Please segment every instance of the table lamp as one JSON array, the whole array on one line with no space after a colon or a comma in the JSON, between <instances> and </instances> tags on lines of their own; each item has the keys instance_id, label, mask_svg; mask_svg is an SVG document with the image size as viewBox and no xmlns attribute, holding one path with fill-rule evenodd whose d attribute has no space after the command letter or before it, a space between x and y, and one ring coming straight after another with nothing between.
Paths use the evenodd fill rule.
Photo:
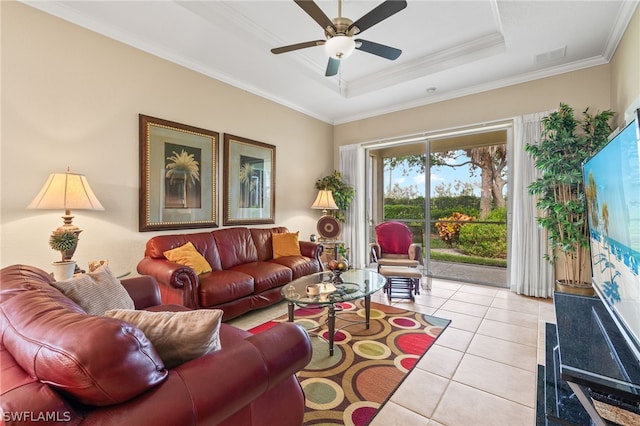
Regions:
<instances>
[{"instance_id":1,"label":"table lamp","mask_svg":"<svg viewBox=\"0 0 640 426\"><path fill-rule=\"evenodd\" d=\"M338 210L339 208L336 204L331 190L319 190L317 197L311 207L314 209L321 209L323 214L317 223L317 231L322 238L329 239L335 239L340 234L341 228L340 222L334 217L328 214L328 210Z\"/></svg>"},{"instance_id":2,"label":"table lamp","mask_svg":"<svg viewBox=\"0 0 640 426\"><path fill-rule=\"evenodd\" d=\"M77 235L82 231L72 223L73 216L71 214L71 209L98 210L105 210L93 192L85 176L73 173L68 169L66 173L51 173L44 185L38 194L28 206L27 209L45 209L52 210L63 209L65 213L62 217L64 224L53 232L71 231ZM65 261L70 261L75 251L75 247L65 253Z\"/></svg>"}]
</instances>

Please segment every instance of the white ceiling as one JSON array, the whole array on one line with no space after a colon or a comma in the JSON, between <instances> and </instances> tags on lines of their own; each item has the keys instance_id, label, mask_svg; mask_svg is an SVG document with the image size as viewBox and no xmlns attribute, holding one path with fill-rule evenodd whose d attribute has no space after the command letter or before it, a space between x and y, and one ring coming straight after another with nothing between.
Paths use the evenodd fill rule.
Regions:
<instances>
[{"instance_id":1,"label":"white ceiling","mask_svg":"<svg viewBox=\"0 0 640 426\"><path fill-rule=\"evenodd\" d=\"M402 49L401 58L391 61L360 51L343 60L337 77L324 77L327 60L322 46L276 55L271 53L270 48L325 38L321 27L291 0L223 1L39 1L25 0L26 4L163 58L272 100L332 124L338 124L606 63L610 60L638 4L638 0L572 1L516 1L488 0L456 1L408 0L407 8L363 32L360 38ZM383 1L343 0L342 15L355 21ZM338 15L338 1L318 0L317 4L330 19Z\"/></svg>"}]
</instances>

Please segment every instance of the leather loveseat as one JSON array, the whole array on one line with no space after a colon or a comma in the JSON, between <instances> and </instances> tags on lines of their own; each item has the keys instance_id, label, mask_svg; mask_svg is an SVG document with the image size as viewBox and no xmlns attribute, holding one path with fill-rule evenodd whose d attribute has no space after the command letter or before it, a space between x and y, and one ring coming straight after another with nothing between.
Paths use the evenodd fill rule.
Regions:
<instances>
[{"instance_id":1,"label":"leather loveseat","mask_svg":"<svg viewBox=\"0 0 640 426\"><path fill-rule=\"evenodd\" d=\"M281 289L284 285L300 277L321 271L323 246L317 243L306 241L298 241L301 255L273 258L272 234L289 232L286 227L260 228L232 227L207 232L156 236L147 241L144 258L137 265L137 271L141 274L154 276L162 286L162 300L166 303L182 304L192 309L211 308L224 310L223 321L229 320L247 312L274 304L282 300ZM170 261L165 257L164 252L183 246L190 241L212 268L211 272L197 275L192 268Z\"/></svg>"},{"instance_id":2,"label":"leather loveseat","mask_svg":"<svg viewBox=\"0 0 640 426\"><path fill-rule=\"evenodd\" d=\"M2 269L0 279L0 415L0 424L133 425L301 425L304 413L304 396L295 374L309 362L311 355L309 338L305 331L293 323L283 323L256 335L222 323L219 330L221 349L186 362L172 369L166 369L150 341L134 326L116 319L89 315L50 284L50 275L34 267L14 265ZM160 305L159 287L152 277L137 277L121 281L137 308L155 311L188 309L178 305Z\"/></svg>"}]
</instances>

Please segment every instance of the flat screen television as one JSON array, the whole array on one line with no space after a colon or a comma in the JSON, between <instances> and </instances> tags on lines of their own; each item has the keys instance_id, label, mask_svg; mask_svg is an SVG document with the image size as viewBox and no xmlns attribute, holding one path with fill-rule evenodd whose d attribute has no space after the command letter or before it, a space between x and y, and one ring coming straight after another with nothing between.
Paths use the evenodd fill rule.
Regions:
<instances>
[{"instance_id":1,"label":"flat screen television","mask_svg":"<svg viewBox=\"0 0 640 426\"><path fill-rule=\"evenodd\" d=\"M635 112L634 119L619 132L599 151L583 164L583 176L589 223L593 283L594 287L628 342L632 350L640 362L640 170L640 109Z\"/></svg>"}]
</instances>

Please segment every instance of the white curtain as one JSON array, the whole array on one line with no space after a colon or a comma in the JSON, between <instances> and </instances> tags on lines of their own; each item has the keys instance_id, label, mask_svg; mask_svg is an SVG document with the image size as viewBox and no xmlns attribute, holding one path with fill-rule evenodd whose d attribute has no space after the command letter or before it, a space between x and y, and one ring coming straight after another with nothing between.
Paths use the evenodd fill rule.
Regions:
<instances>
[{"instance_id":1,"label":"white curtain","mask_svg":"<svg viewBox=\"0 0 640 426\"><path fill-rule=\"evenodd\" d=\"M540 176L540 172L535 168L534 161L525 150L526 144L536 144L541 138L541 119L549 115L550 111L516 117L514 121L514 141L512 175L512 194L513 198L512 209L512 234L509 257L510 273L509 280L511 290L519 294L538 297L552 297L554 288L553 275L553 267L543 257L548 247L546 230L538 225L536 219L539 213L536 207L536 199L528 193L528 186Z\"/></svg>"},{"instance_id":2,"label":"white curtain","mask_svg":"<svg viewBox=\"0 0 640 426\"><path fill-rule=\"evenodd\" d=\"M364 216L364 151L359 145L349 145L347 146L341 146L339 150L339 171L342 173L344 181L354 187L356 191L354 198L349 208L346 213L345 221L340 238L350 250L349 259L353 268L366 268L365 252L364 248L365 244L366 230Z\"/></svg>"}]
</instances>

